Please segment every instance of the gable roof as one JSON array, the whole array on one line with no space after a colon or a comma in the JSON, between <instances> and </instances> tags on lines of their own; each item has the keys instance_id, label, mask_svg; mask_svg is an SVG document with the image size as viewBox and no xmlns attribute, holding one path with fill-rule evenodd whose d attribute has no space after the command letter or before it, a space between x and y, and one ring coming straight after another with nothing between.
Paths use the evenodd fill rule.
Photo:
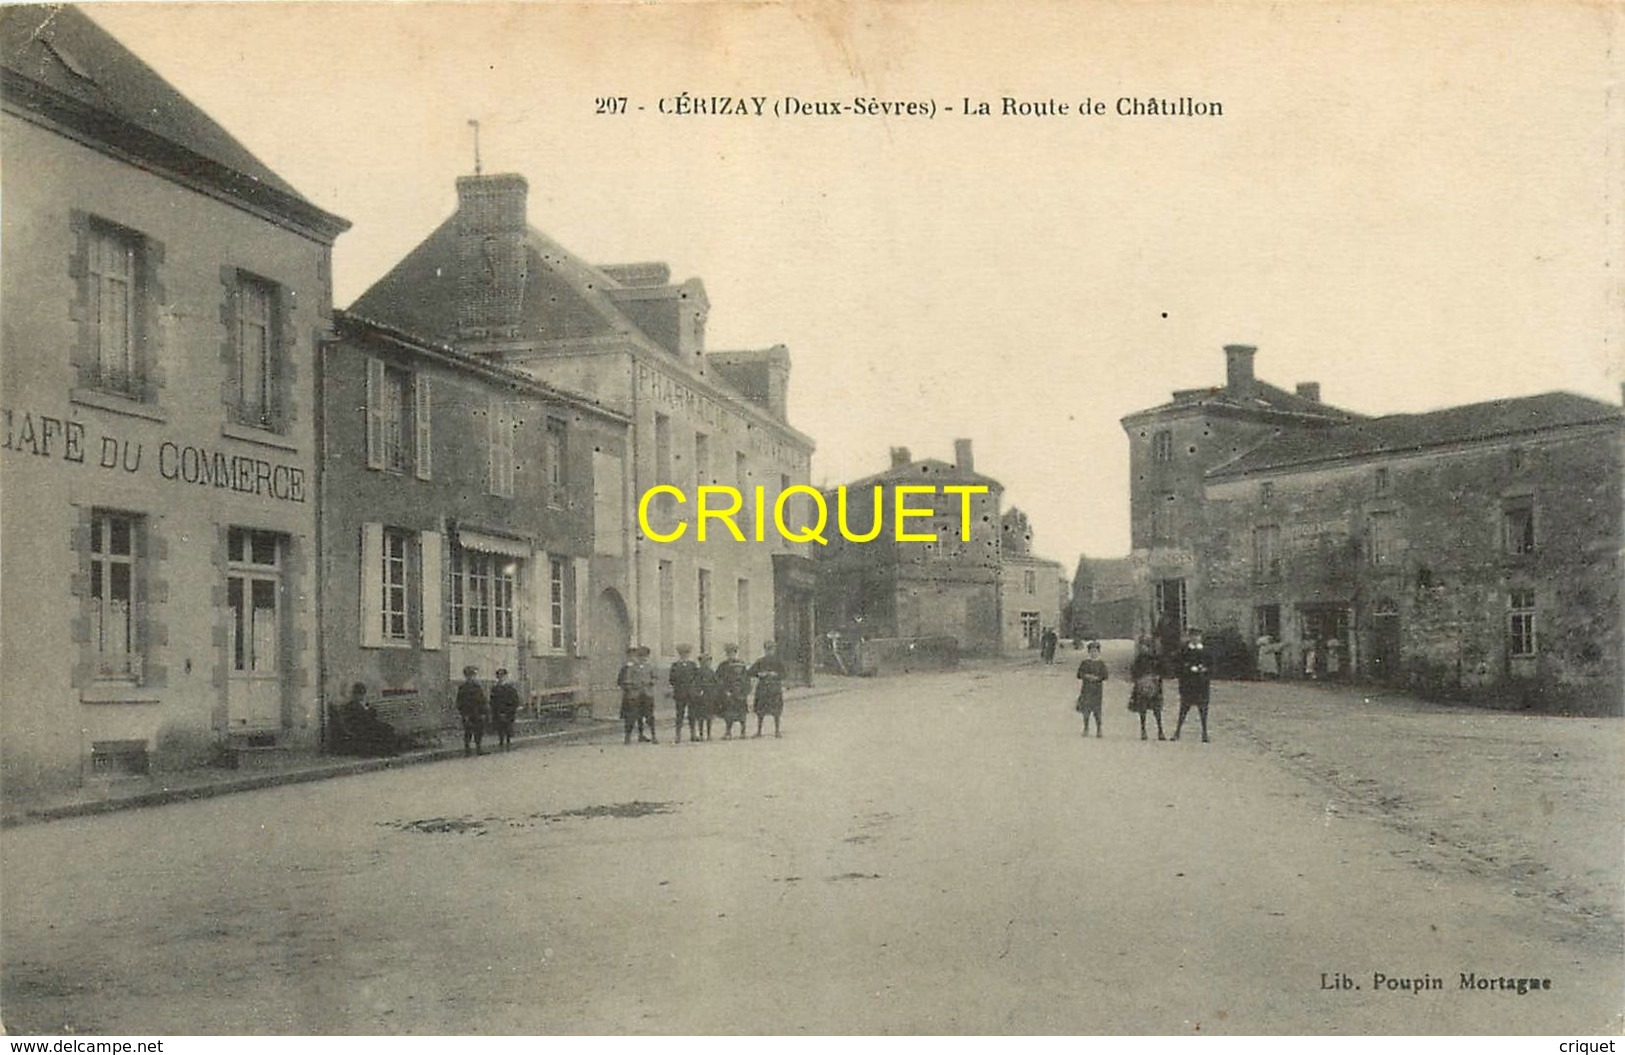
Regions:
<instances>
[{"instance_id":1,"label":"gable roof","mask_svg":"<svg viewBox=\"0 0 1625 1055\"><path fill-rule=\"evenodd\" d=\"M322 232L328 241L350 226L348 222L315 206L164 79L76 7L65 5L17 5L0 8L0 59L6 101L47 118L77 138L121 150L158 165L174 176L202 183L233 198L273 212Z\"/></svg>"},{"instance_id":2,"label":"gable roof","mask_svg":"<svg viewBox=\"0 0 1625 1055\"><path fill-rule=\"evenodd\" d=\"M521 329L527 338L541 341L582 340L605 337L643 335L627 317L617 309L606 292L623 285L609 273L586 262L537 229L526 226L523 241L525 257ZM349 311L443 343L454 344L459 341L460 272L458 219L455 212L355 301Z\"/></svg>"},{"instance_id":3,"label":"gable roof","mask_svg":"<svg viewBox=\"0 0 1625 1055\"><path fill-rule=\"evenodd\" d=\"M1319 429L1285 432L1209 472L1208 477L1235 476L1257 471L1308 465L1336 460L1417 452L1425 449L1536 433L1550 429L1599 423L1620 423L1625 417L1620 407L1565 392L1552 392L1535 396L1501 399L1421 413L1387 415Z\"/></svg>"}]
</instances>

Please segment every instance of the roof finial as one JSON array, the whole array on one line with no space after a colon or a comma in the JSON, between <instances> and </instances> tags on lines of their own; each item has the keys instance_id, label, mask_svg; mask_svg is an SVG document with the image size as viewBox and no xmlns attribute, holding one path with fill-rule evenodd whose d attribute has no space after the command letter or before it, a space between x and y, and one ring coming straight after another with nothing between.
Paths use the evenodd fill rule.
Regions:
<instances>
[{"instance_id":1,"label":"roof finial","mask_svg":"<svg viewBox=\"0 0 1625 1055\"><path fill-rule=\"evenodd\" d=\"M479 121L475 119L468 119L468 125L473 128L475 165L474 170L476 176L481 175L482 171L479 142Z\"/></svg>"}]
</instances>

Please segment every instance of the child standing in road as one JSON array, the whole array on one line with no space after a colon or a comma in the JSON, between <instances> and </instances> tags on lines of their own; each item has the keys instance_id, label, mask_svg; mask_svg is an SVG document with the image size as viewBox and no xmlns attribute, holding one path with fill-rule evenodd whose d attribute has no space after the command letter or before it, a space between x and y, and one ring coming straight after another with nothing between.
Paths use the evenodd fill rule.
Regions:
<instances>
[{"instance_id":1,"label":"child standing in road","mask_svg":"<svg viewBox=\"0 0 1625 1055\"><path fill-rule=\"evenodd\" d=\"M1106 665L1100 658L1100 646L1098 641L1089 641L1086 650L1086 658L1080 662L1076 677L1082 682L1076 708L1084 716L1083 735L1087 738L1091 715L1094 720L1097 739L1102 736L1101 716L1102 712L1103 682L1109 677Z\"/></svg>"}]
</instances>

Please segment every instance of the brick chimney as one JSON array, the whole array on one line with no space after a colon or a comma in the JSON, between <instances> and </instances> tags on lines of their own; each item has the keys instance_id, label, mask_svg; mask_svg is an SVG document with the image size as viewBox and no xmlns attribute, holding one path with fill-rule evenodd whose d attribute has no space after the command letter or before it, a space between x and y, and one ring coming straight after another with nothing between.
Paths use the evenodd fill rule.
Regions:
<instances>
[{"instance_id":1,"label":"brick chimney","mask_svg":"<svg viewBox=\"0 0 1625 1055\"><path fill-rule=\"evenodd\" d=\"M1257 350L1255 346L1234 344L1224 346L1227 370L1226 389L1234 392L1245 393L1251 391L1254 385L1254 357Z\"/></svg>"},{"instance_id":2,"label":"brick chimney","mask_svg":"<svg viewBox=\"0 0 1625 1055\"><path fill-rule=\"evenodd\" d=\"M955 454L954 463L956 468L965 472L974 472L974 462L972 448L972 439L961 438L954 441L954 448Z\"/></svg>"},{"instance_id":3,"label":"brick chimney","mask_svg":"<svg viewBox=\"0 0 1625 1055\"><path fill-rule=\"evenodd\" d=\"M459 204L456 222L458 241L458 338L469 340L518 337L527 272L526 245L528 182L517 173L461 177L457 181Z\"/></svg>"},{"instance_id":4,"label":"brick chimney","mask_svg":"<svg viewBox=\"0 0 1625 1055\"><path fill-rule=\"evenodd\" d=\"M1296 394L1305 399L1318 403L1321 399L1321 390L1319 382L1299 382L1296 386Z\"/></svg>"},{"instance_id":5,"label":"brick chimney","mask_svg":"<svg viewBox=\"0 0 1625 1055\"><path fill-rule=\"evenodd\" d=\"M906 447L892 447L890 450L891 468L899 468L912 462L911 451Z\"/></svg>"}]
</instances>

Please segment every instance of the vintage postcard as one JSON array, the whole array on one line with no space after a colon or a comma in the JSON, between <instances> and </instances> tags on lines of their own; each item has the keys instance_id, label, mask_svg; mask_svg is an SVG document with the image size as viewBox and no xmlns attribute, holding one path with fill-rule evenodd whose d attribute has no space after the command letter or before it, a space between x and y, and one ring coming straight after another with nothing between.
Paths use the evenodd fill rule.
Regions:
<instances>
[{"instance_id":1,"label":"vintage postcard","mask_svg":"<svg viewBox=\"0 0 1625 1055\"><path fill-rule=\"evenodd\" d=\"M686 3L131 3L0 6L0 777L0 1019L10 1034L187 1035L1558 1035L1593 1052L1622 1029L1625 518L1622 8L1586 2L716 2Z\"/></svg>"}]
</instances>

